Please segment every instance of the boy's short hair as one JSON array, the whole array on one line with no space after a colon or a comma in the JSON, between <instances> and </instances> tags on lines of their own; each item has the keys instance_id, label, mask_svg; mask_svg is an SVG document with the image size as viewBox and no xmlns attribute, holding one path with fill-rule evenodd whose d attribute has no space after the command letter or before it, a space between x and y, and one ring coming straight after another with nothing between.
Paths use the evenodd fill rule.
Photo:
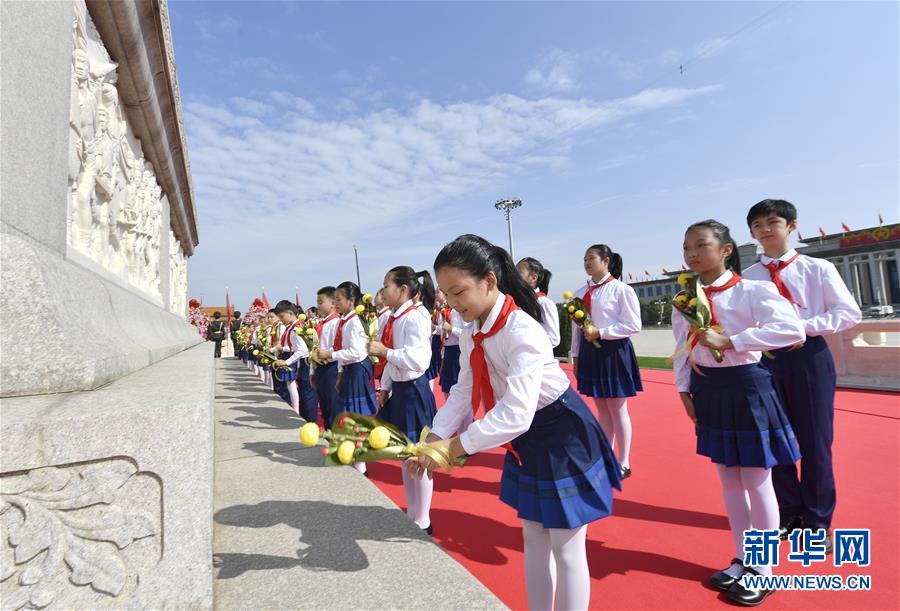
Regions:
<instances>
[{"instance_id":1,"label":"boy's short hair","mask_svg":"<svg viewBox=\"0 0 900 611\"><path fill-rule=\"evenodd\" d=\"M334 300L336 288L333 286L326 286L321 288L317 291L317 295L322 295Z\"/></svg>"},{"instance_id":2,"label":"boy's short hair","mask_svg":"<svg viewBox=\"0 0 900 611\"><path fill-rule=\"evenodd\" d=\"M786 200L772 199L765 199L752 206L748 212L746 220L748 227L752 225L753 221L760 217L766 216L773 214L785 219L787 223L791 223L797 219L797 211L795 206Z\"/></svg>"},{"instance_id":3,"label":"boy's short hair","mask_svg":"<svg viewBox=\"0 0 900 611\"><path fill-rule=\"evenodd\" d=\"M273 313L277 314L276 309L274 308L272 308L268 310L267 313Z\"/></svg>"},{"instance_id":4,"label":"boy's short hair","mask_svg":"<svg viewBox=\"0 0 900 611\"><path fill-rule=\"evenodd\" d=\"M291 301L287 300L281 300L275 305L274 312L279 315L286 312L293 312L295 316L297 312L296 307Z\"/></svg>"}]
</instances>

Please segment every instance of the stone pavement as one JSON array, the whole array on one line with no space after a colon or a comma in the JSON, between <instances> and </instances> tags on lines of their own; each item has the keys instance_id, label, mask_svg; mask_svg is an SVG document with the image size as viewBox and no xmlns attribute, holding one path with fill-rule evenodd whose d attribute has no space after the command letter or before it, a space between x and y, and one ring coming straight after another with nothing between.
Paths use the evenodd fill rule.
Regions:
<instances>
[{"instance_id":1,"label":"stone pavement","mask_svg":"<svg viewBox=\"0 0 900 611\"><path fill-rule=\"evenodd\" d=\"M303 421L234 358L223 358L216 361L214 517L214 601L217 609L502 609L504 604L405 517L403 513L361 474L349 467L324 468L319 448L305 448L298 442L298 430Z\"/></svg>"}]
</instances>

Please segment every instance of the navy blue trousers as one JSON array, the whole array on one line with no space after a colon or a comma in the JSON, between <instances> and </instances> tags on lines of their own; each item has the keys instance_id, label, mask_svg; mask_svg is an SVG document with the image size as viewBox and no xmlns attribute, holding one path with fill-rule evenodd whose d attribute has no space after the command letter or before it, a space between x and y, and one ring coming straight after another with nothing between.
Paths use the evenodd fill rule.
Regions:
<instances>
[{"instance_id":1,"label":"navy blue trousers","mask_svg":"<svg viewBox=\"0 0 900 611\"><path fill-rule=\"evenodd\" d=\"M317 394L319 407L321 410L325 427L330 429L332 425L333 420L336 415L335 406L338 398L335 386L337 378L338 368L337 362L330 362L330 363L318 366L315 371L316 381L316 385L315 390Z\"/></svg>"},{"instance_id":2,"label":"navy blue trousers","mask_svg":"<svg viewBox=\"0 0 900 611\"><path fill-rule=\"evenodd\" d=\"M761 363L771 371L786 414L795 434L801 453L801 470L799 475L795 464L773 467L773 483L782 515L786 517L801 517L806 528L830 528L836 504L836 491L832 460L832 444L834 436L834 398L836 386L836 377L833 358L823 337L808 337L803 347L796 350L780 350L773 352L775 359L763 358Z\"/></svg>"}]
</instances>

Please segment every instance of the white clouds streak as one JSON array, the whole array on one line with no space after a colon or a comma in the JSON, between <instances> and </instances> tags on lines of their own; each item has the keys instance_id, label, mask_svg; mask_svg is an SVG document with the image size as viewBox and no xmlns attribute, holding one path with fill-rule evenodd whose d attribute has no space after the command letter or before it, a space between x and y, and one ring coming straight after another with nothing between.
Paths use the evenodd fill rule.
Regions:
<instances>
[{"instance_id":1,"label":"white clouds streak","mask_svg":"<svg viewBox=\"0 0 900 611\"><path fill-rule=\"evenodd\" d=\"M232 98L226 106L189 100L184 106L195 193L203 224L201 259L221 260L248 247L265 249L265 260L289 262L293 275L320 273L323 260L331 263L336 248L342 253L347 243L370 244L384 227L402 227L414 235L440 206L538 167L563 166L568 160L567 136L630 119L655 110L675 107L718 89L714 86L692 89L650 89L625 98L602 101L547 98L531 100L512 95L497 95L485 100L444 104L424 100L408 111L390 109L334 120L317 118L310 102L285 92L270 92L260 99Z\"/></svg>"}]
</instances>

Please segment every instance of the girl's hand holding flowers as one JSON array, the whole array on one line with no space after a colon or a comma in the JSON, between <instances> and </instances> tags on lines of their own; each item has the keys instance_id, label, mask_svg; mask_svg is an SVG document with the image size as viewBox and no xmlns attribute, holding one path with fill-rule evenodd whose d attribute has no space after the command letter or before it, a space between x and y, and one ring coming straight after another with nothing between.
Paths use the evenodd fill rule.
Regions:
<instances>
[{"instance_id":1,"label":"girl's hand holding flowers","mask_svg":"<svg viewBox=\"0 0 900 611\"><path fill-rule=\"evenodd\" d=\"M721 351L733 347L732 343L729 337L718 332L710 327L699 331L699 343L707 347Z\"/></svg>"},{"instance_id":2,"label":"girl's hand holding flowers","mask_svg":"<svg viewBox=\"0 0 900 611\"><path fill-rule=\"evenodd\" d=\"M368 345L368 355L376 357L387 357L388 349L384 344L376 340L371 340Z\"/></svg>"}]
</instances>

